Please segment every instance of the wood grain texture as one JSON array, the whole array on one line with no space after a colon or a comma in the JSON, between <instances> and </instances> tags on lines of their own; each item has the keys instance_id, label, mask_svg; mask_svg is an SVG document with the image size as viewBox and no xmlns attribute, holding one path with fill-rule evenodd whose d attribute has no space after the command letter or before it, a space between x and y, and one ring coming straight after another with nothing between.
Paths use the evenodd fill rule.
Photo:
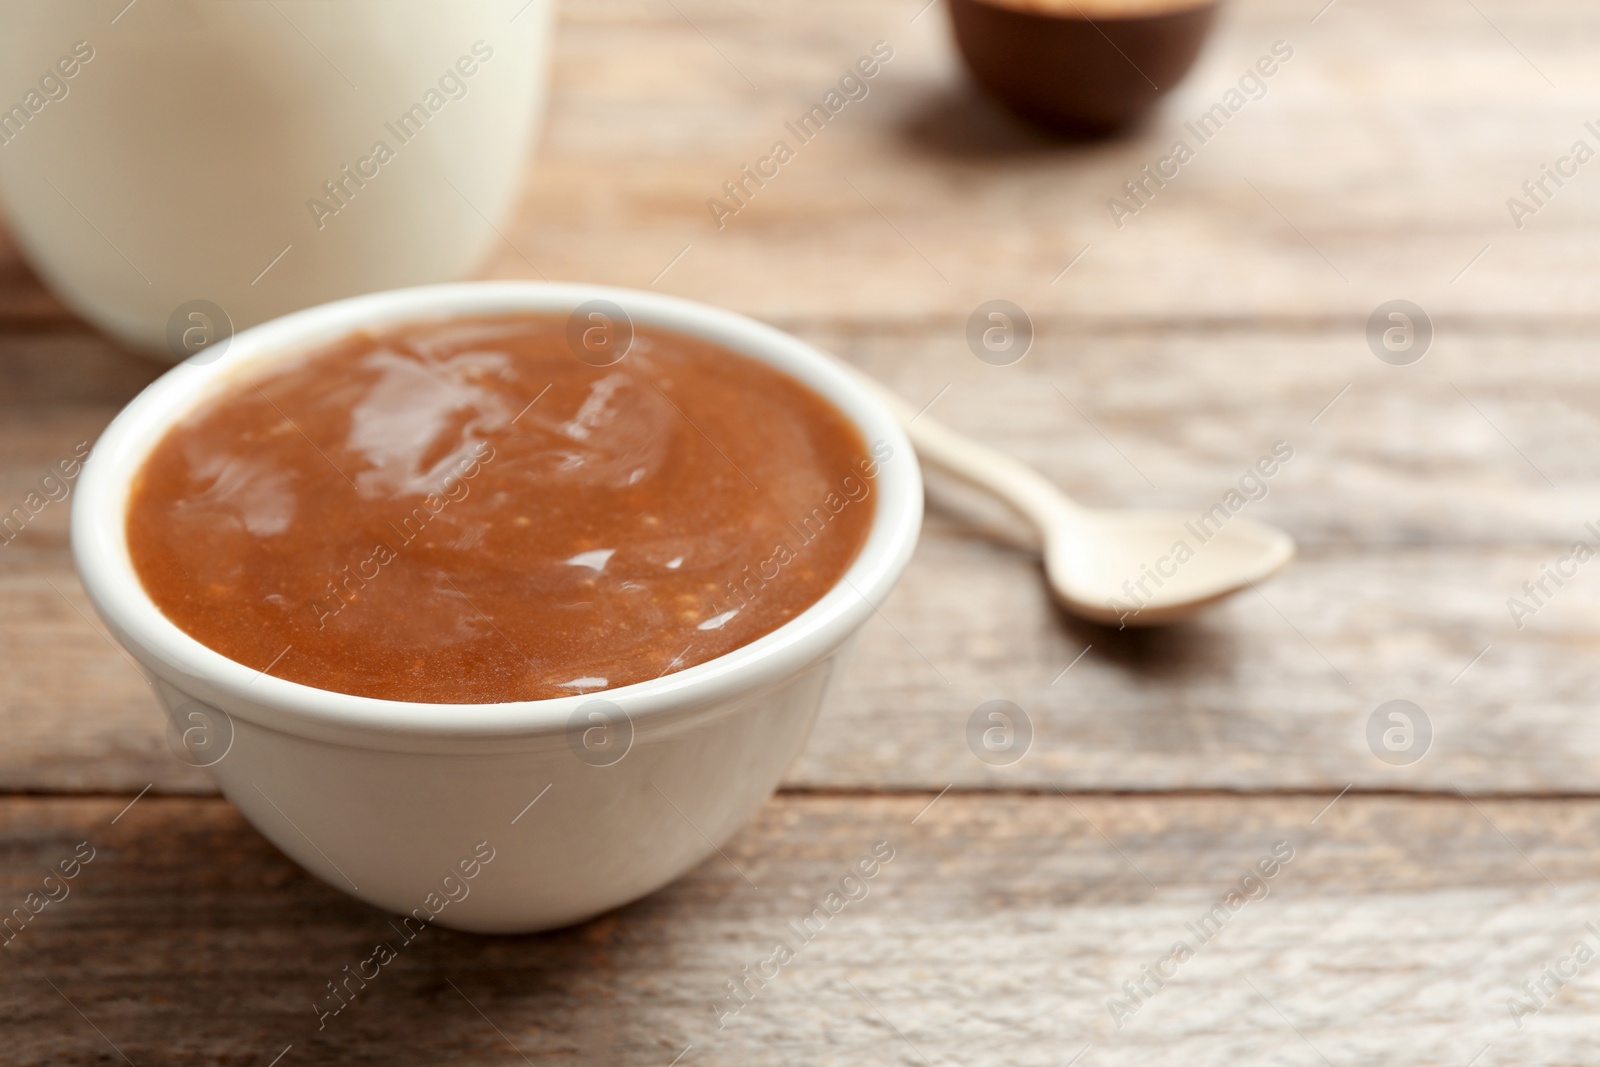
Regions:
<instances>
[{"instance_id":1,"label":"wood grain texture","mask_svg":"<svg viewBox=\"0 0 1600 1067\"><path fill-rule=\"evenodd\" d=\"M1583 135L1598 77L1586 58L1590 13L1575 0L1473 8L1441 0L1387 6L1375 0L1343 0L1312 23L1319 6L1293 1L1227 4L1201 63L1148 127L1123 141L1066 146L1023 128L975 92L955 58L939 8L913 21L923 0L779 8L763 3L660 5L638 1L573 10L563 24L554 115L520 223L492 269L526 275L528 258L547 275L647 285L688 245L694 246L656 285L775 318L826 316L914 321L959 313L997 295L1082 318L1338 318L1356 327L1379 301L1408 294L1440 317L1588 315L1586 250L1600 221L1600 182L1578 178L1518 231L1504 202ZM819 99L852 61L881 38L897 50L865 101L851 105L719 231L704 202L785 134L783 125ZM1296 55L1146 208L1118 229L1106 204L1143 165L1156 163L1277 39L1291 43ZM1375 42L1404 55L1404 64L1377 58ZM1087 244L1094 247L1068 275L1050 284ZM1491 251L1451 285L1488 243Z\"/></svg>"},{"instance_id":2,"label":"wood grain texture","mask_svg":"<svg viewBox=\"0 0 1600 1067\"><path fill-rule=\"evenodd\" d=\"M863 633L853 662L786 783L793 788L1051 788L1137 790L1204 788L1251 790L1360 787L1481 792L1594 792L1600 769L1592 660L1600 595L1574 585L1518 634L1491 592L1537 570L1547 550L1422 549L1309 552L1279 580L1180 630L1122 634L1065 620L1044 597L1033 559L985 544L943 524L931 526L909 576ZM7 789L135 792L154 781L164 791L211 791L209 780L169 755L155 702L135 668L98 631L62 554L49 567L18 575L0 566L0 638L7 663L0 775ZM1417 702L1433 722L1433 748L1413 766L1391 767L1373 757L1365 731L1377 705L1397 697ZM993 698L1015 701L1032 722L1033 746L1019 762L999 769L979 761L968 747L968 717ZM1057 680L1087 644L1094 648Z\"/></svg>"},{"instance_id":3,"label":"wood grain texture","mask_svg":"<svg viewBox=\"0 0 1600 1067\"><path fill-rule=\"evenodd\" d=\"M1122 140L1070 146L1033 134L975 92L957 66L941 10L917 0L594 0L562 6L550 119L518 213L482 274L648 286L751 313L843 355L956 427L1031 461L1087 504L1205 509L1278 439L1296 454L1249 514L1290 528L1304 552L1283 577L1181 629L1134 635L1073 623L1049 604L1015 522L943 487L908 577L863 632L854 662L782 793L716 858L653 897L581 927L541 937L488 939L429 929L320 1032L314 1003L393 931L385 916L310 879L213 797L208 779L168 755L154 703L134 667L100 634L69 566L65 503L50 504L0 556L0 792L119 793L116 797L0 797L0 906L19 907L83 841L97 851L63 898L0 943L0 1060L32 1064L859 1064L1503 1064L1595 1062L1596 984L1586 969L1558 989L1547 977L1580 940L1599 948L1600 799L1460 798L1465 793L1596 793L1600 586L1584 571L1517 629L1505 603L1587 531L1600 426L1600 377L1592 360L1600 172L1587 166L1518 230L1505 203L1598 120L1593 10L1581 1L1234 0L1193 74L1147 127ZM0 509L9 509L158 372L101 340L47 293L0 231ZM856 102L719 230L706 204L880 38L896 56ZM1106 204L1279 39L1295 56L1151 202L1118 227ZM719 1030L716 1003L879 840L896 859ZM1438 330L1426 359L1401 369L1374 360L1363 333L1373 307L1398 296L1424 305ZM1038 329L1028 358L1003 369L978 362L963 339L969 313L997 296L1018 302ZM1368 750L1367 717L1393 697L1421 704L1436 734L1424 759L1391 768ZM972 709L1000 697L1024 708L1035 739L1015 765L983 764L967 744ZM1191 931L1281 841L1295 856L1214 938ZM1182 938L1196 951L1160 989L1144 977Z\"/></svg>"},{"instance_id":4,"label":"wood grain texture","mask_svg":"<svg viewBox=\"0 0 1600 1067\"><path fill-rule=\"evenodd\" d=\"M501 276L545 276L660 288L772 318L825 317L913 321L965 312L994 295L1086 319L1329 319L1357 327L1380 300L1409 295L1441 318L1492 314L1532 320L1590 314L1600 183L1584 170L1519 231L1505 202L1586 132L1600 78L1589 58L1593 16L1582 0L1470 6L1447 0L1340 0L1312 23L1320 4L1281 0L1229 3L1198 66L1148 127L1121 141L1067 146L1029 131L975 92L955 58L942 10L918 0L810 3L596 0L562 10L551 113L521 214L486 270ZM897 50L863 102L850 105L720 231L705 202L785 135L784 124L816 102L880 38ZM1279 39L1296 54L1146 208L1118 229L1106 204L1144 164L1153 163ZM35 285L0 285L0 310L17 322L65 321L64 313ZM1094 249L1061 281L1050 283L1087 244ZM462 204L461 225L485 225ZM1452 285L1487 244L1494 247Z\"/></svg>"},{"instance_id":5,"label":"wood grain texture","mask_svg":"<svg viewBox=\"0 0 1600 1067\"><path fill-rule=\"evenodd\" d=\"M286 1063L667 1064L691 1045L680 1064L808 1063L1063 1064L1091 1044L1081 1063L1467 1064L1590 1063L1600 994L1585 971L1517 1027L1507 1002L1584 938L1593 949L1600 805L1593 801L1459 801L1347 796L1257 798L997 797L898 797L779 797L717 857L655 896L567 932L497 939L426 929L321 1031L312 1005L380 940L400 941L385 916L309 879L217 800L145 798L111 824L126 799L11 799L0 803L7 852L3 903L15 906L85 840L96 852L60 902L47 905L5 946L0 978L8 1063L58 1065L121 1062L183 1064L265 1064L292 1044ZM763 960L878 841L895 856L720 1029L715 1005L744 967ZM1194 954L1116 1026L1107 1003L1186 938ZM1292 857L1269 879L1244 886L1258 898L1199 925L1274 850Z\"/></svg>"},{"instance_id":6,"label":"wood grain texture","mask_svg":"<svg viewBox=\"0 0 1600 1067\"><path fill-rule=\"evenodd\" d=\"M1589 455L1600 437L1600 384L1583 334L1559 329L1526 353L1513 327L1453 339L1412 368L1380 365L1348 331L1160 327L1095 330L1042 319L1036 349L1014 367L987 367L967 352L959 323L890 329L800 323L801 335L874 373L954 426L1030 460L1085 503L1206 509L1280 439L1296 452L1246 514L1281 524L1301 541L1302 555L1283 576L1182 628L1159 634L1118 633L1065 619L1047 599L1034 555L965 522L967 499L943 491L906 579L864 632L855 661L788 782L796 788L1065 787L1081 789L1340 789L1346 785L1429 790L1594 792L1600 779L1600 741L1595 722L1598 586L1582 571L1518 630L1506 603L1566 550L1595 511ZM138 672L97 630L65 551L69 504L51 503L0 556L0 721L10 742L0 750L0 787L31 790L210 791L208 779L168 755L161 720ZM85 335L6 339L9 407L0 423L0 487L14 503L151 378L152 368ZM1383 700L1415 700L1434 719L1435 748L1417 765L1393 769L1371 756L1364 724ZM1017 765L997 770L972 757L965 740L968 715L991 698L1016 701L1034 722L1034 749ZM978 512L1000 535L1020 536L1003 516Z\"/></svg>"}]
</instances>

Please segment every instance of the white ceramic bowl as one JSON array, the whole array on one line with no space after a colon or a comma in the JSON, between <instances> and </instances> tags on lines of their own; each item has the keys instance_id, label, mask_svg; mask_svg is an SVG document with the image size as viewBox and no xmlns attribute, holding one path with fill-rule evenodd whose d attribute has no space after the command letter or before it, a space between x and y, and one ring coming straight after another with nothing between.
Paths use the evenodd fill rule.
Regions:
<instances>
[{"instance_id":1,"label":"white ceramic bowl","mask_svg":"<svg viewBox=\"0 0 1600 1067\"><path fill-rule=\"evenodd\" d=\"M80 477L72 517L72 549L85 589L111 631L148 671L193 763L207 765L224 793L270 841L323 880L381 908L476 932L525 932L571 924L648 894L698 864L739 829L767 798L802 747L850 639L891 589L913 552L922 516L922 479L912 449L891 414L830 358L791 336L730 312L650 293L570 284L478 283L427 287L361 296L288 315L239 334L219 359L181 364L146 389L107 427ZM362 328L444 316L567 311L594 298L614 301L635 320L702 337L788 372L830 400L872 442L892 449L875 480L876 514L863 549L842 580L810 608L772 633L721 657L659 679L590 695L516 703L451 705L399 702L328 692L282 679L232 661L186 635L153 605L132 568L124 524L131 480L171 424L237 380L262 374L283 358Z\"/></svg>"}]
</instances>

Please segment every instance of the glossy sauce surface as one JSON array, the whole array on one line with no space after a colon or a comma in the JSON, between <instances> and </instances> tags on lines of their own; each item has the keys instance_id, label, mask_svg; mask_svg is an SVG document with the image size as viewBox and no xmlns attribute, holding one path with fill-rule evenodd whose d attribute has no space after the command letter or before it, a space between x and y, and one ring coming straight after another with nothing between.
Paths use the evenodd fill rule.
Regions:
<instances>
[{"instance_id":1,"label":"glossy sauce surface","mask_svg":"<svg viewBox=\"0 0 1600 1067\"><path fill-rule=\"evenodd\" d=\"M599 368L574 357L564 317L523 317L412 324L383 333L359 334L214 398L168 432L140 471L130 501L126 531L135 569L157 606L189 635L241 664L322 689L402 701L484 703L591 693L653 678L706 661L760 637L797 615L838 582L864 543L876 507L874 478L881 460L833 405L782 372L699 339L641 326L622 360Z\"/></svg>"}]
</instances>

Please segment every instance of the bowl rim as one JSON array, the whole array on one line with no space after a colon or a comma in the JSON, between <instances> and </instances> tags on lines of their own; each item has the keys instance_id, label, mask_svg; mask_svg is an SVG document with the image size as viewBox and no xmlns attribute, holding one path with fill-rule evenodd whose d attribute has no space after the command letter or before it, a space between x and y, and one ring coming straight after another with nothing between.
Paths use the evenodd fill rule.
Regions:
<instances>
[{"instance_id":1,"label":"bowl rim","mask_svg":"<svg viewBox=\"0 0 1600 1067\"><path fill-rule=\"evenodd\" d=\"M173 367L134 398L102 432L77 479L70 523L72 554L86 593L105 623L145 670L175 689L247 721L293 734L358 744L387 735L421 742L476 741L563 733L584 706L599 700L622 712L634 728L706 709L781 683L838 647L876 611L910 560L920 530L923 503L921 475L911 445L890 411L831 356L781 331L729 310L661 294L590 284L516 281L452 283L365 294L295 312L237 333L219 358L204 360L205 352ZM236 381L270 373L271 366L359 330L444 318L526 313L569 313L582 302L600 299L618 303L632 320L700 337L789 373L833 404L872 446L882 441L891 451L875 477L876 507L866 541L846 573L806 610L768 634L715 658L664 677L607 690L538 700L475 704L406 702L321 690L231 660L180 629L151 601L133 567L126 541L126 511L134 476L168 429Z\"/></svg>"}]
</instances>

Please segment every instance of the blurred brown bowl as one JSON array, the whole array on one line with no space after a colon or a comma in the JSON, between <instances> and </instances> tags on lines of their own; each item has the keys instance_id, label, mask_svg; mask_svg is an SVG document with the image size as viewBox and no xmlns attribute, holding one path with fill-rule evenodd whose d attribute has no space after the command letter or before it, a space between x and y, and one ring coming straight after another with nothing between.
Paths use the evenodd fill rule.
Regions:
<instances>
[{"instance_id":1,"label":"blurred brown bowl","mask_svg":"<svg viewBox=\"0 0 1600 1067\"><path fill-rule=\"evenodd\" d=\"M1082 0L948 0L958 48L975 79L1019 114L1043 126L1074 136L1095 136L1116 132L1140 120L1191 68L1213 24L1219 0Z\"/></svg>"}]
</instances>

